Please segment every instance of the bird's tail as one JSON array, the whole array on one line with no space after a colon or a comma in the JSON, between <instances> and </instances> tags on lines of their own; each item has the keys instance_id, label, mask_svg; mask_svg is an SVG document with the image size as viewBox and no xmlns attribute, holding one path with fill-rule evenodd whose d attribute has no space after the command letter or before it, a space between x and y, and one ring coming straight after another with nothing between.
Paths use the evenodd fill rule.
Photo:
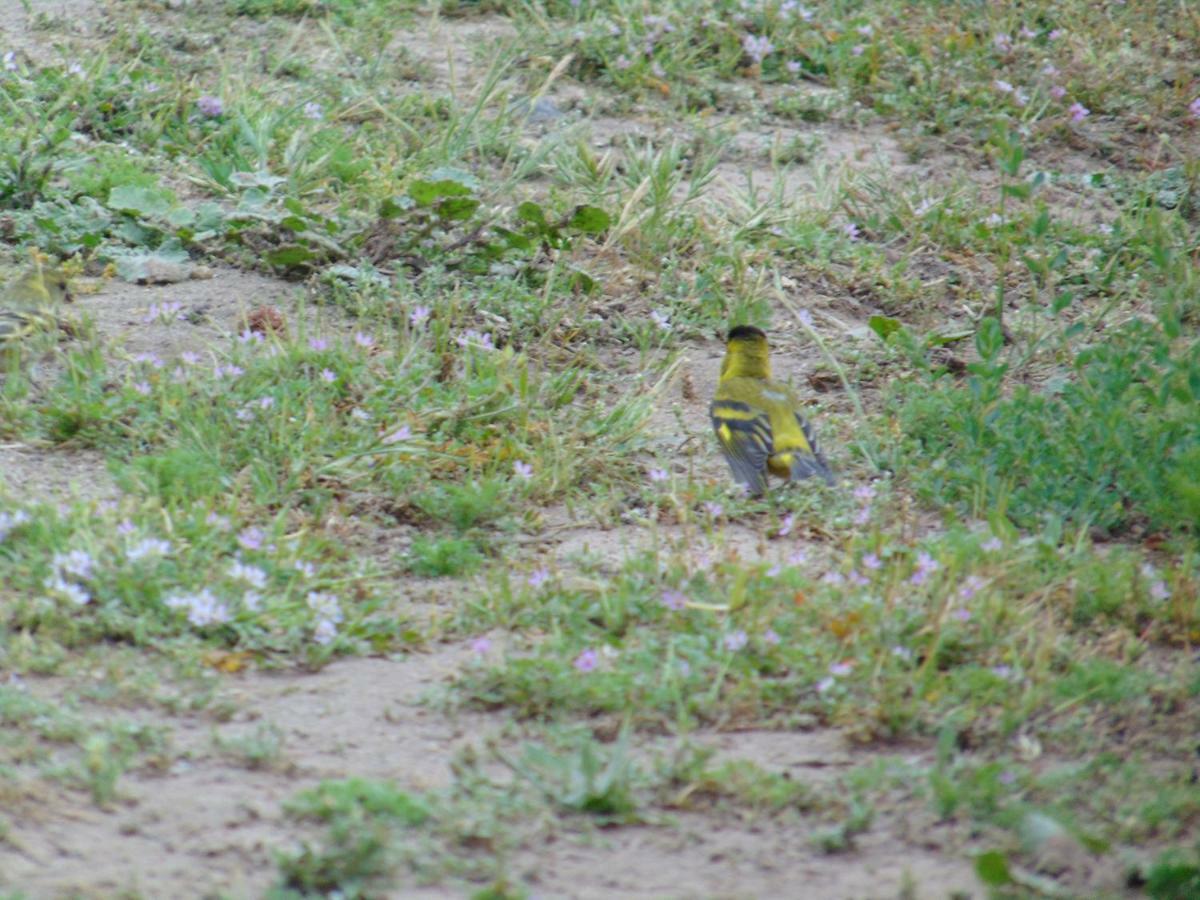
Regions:
<instances>
[{"instance_id":1,"label":"bird's tail","mask_svg":"<svg viewBox=\"0 0 1200 900\"><path fill-rule=\"evenodd\" d=\"M801 480L813 477L820 477L831 487L835 482L831 471L824 457L818 453L793 453L790 471L790 480Z\"/></svg>"}]
</instances>

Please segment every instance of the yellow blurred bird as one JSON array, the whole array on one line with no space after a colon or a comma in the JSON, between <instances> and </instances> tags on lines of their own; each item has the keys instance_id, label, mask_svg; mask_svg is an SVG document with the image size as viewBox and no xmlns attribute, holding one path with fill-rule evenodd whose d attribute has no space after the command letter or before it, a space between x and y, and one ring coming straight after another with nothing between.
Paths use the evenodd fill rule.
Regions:
<instances>
[{"instance_id":1,"label":"yellow blurred bird","mask_svg":"<svg viewBox=\"0 0 1200 900\"><path fill-rule=\"evenodd\" d=\"M38 332L58 330L64 326L57 313L57 307L62 303L72 301L68 280L61 270L46 265L39 259L12 282L0 289L0 350L14 348L31 335Z\"/></svg>"},{"instance_id":2,"label":"yellow blurred bird","mask_svg":"<svg viewBox=\"0 0 1200 900\"><path fill-rule=\"evenodd\" d=\"M754 326L736 326L729 332L725 357L710 412L714 429L735 480L744 485L752 495L761 495L766 489L768 472L791 481L817 476L833 485L833 477L810 426L798 411L800 404L788 385L771 379L768 342L764 332Z\"/></svg>"}]
</instances>

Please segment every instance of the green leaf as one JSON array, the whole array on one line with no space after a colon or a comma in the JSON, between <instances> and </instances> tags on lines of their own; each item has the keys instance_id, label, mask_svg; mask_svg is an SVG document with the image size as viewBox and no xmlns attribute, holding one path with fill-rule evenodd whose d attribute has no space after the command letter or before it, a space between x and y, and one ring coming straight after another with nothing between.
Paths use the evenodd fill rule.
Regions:
<instances>
[{"instance_id":1,"label":"green leaf","mask_svg":"<svg viewBox=\"0 0 1200 900\"><path fill-rule=\"evenodd\" d=\"M989 316L984 318L979 324L975 338L976 349L982 359L986 361L990 361L995 358L1002 348L1004 342L1003 331L999 322L994 318Z\"/></svg>"},{"instance_id":2,"label":"green leaf","mask_svg":"<svg viewBox=\"0 0 1200 900\"><path fill-rule=\"evenodd\" d=\"M305 247L294 245L267 252L265 259L271 265L284 268L296 267L316 257L314 253Z\"/></svg>"},{"instance_id":3,"label":"green leaf","mask_svg":"<svg viewBox=\"0 0 1200 900\"><path fill-rule=\"evenodd\" d=\"M538 226L539 230L544 231L549 228L543 209L539 204L529 201L521 203L517 208L516 213L518 219Z\"/></svg>"},{"instance_id":4,"label":"green leaf","mask_svg":"<svg viewBox=\"0 0 1200 900\"><path fill-rule=\"evenodd\" d=\"M463 221L469 219L480 206L480 200L468 197L456 197L443 200L437 207L438 214L444 219L452 221Z\"/></svg>"},{"instance_id":5,"label":"green leaf","mask_svg":"<svg viewBox=\"0 0 1200 900\"><path fill-rule=\"evenodd\" d=\"M381 203L379 211L379 216L384 219L391 219L399 217L402 213L413 208L414 204L412 198L404 196L393 198L387 198Z\"/></svg>"},{"instance_id":6,"label":"green leaf","mask_svg":"<svg viewBox=\"0 0 1200 900\"><path fill-rule=\"evenodd\" d=\"M877 315L869 317L869 326L885 343L891 335L902 330L903 326L899 320L894 318Z\"/></svg>"},{"instance_id":7,"label":"green leaf","mask_svg":"<svg viewBox=\"0 0 1200 900\"><path fill-rule=\"evenodd\" d=\"M120 211L148 217L164 217L170 212L174 204L171 193L151 188L132 185L118 185L111 190L107 202L109 208Z\"/></svg>"},{"instance_id":8,"label":"green leaf","mask_svg":"<svg viewBox=\"0 0 1200 900\"><path fill-rule=\"evenodd\" d=\"M999 851L988 851L977 856L975 862L976 875L986 884L993 887L1012 884L1013 878L1008 865L1007 857Z\"/></svg>"},{"instance_id":9,"label":"green leaf","mask_svg":"<svg viewBox=\"0 0 1200 900\"><path fill-rule=\"evenodd\" d=\"M534 249L534 242L527 236L496 225L493 230L498 237L500 237L509 248L518 250L527 251Z\"/></svg>"},{"instance_id":10,"label":"green leaf","mask_svg":"<svg viewBox=\"0 0 1200 900\"><path fill-rule=\"evenodd\" d=\"M599 234L610 228L611 218L605 211L593 206L580 206L575 211L569 223L570 227L588 234Z\"/></svg>"},{"instance_id":11,"label":"green leaf","mask_svg":"<svg viewBox=\"0 0 1200 900\"><path fill-rule=\"evenodd\" d=\"M473 191L456 180L444 179L436 181L418 181L411 184L408 189L408 194L419 206L431 206L438 200L442 198L468 196Z\"/></svg>"}]
</instances>

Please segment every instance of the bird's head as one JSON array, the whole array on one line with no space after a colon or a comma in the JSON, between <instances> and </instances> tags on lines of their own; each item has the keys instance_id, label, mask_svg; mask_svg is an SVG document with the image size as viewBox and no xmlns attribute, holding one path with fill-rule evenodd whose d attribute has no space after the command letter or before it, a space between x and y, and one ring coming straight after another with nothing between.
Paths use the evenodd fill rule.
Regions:
<instances>
[{"instance_id":1,"label":"bird's head","mask_svg":"<svg viewBox=\"0 0 1200 900\"><path fill-rule=\"evenodd\" d=\"M730 330L727 340L726 353L721 372L722 377L749 377L770 378L769 350L766 334L759 328L747 325L739 325Z\"/></svg>"}]
</instances>

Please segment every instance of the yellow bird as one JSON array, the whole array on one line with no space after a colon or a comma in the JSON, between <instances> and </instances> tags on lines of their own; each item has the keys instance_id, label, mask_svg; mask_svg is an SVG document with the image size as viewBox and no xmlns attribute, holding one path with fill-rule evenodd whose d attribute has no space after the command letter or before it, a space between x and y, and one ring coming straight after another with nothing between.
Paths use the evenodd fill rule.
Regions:
<instances>
[{"instance_id":1,"label":"yellow bird","mask_svg":"<svg viewBox=\"0 0 1200 900\"><path fill-rule=\"evenodd\" d=\"M46 266L38 260L14 281L0 290L0 350L15 347L31 334L41 331L55 331L63 326L56 309L60 303L72 301L68 280L62 270Z\"/></svg>"},{"instance_id":2,"label":"yellow bird","mask_svg":"<svg viewBox=\"0 0 1200 900\"><path fill-rule=\"evenodd\" d=\"M736 326L729 332L725 357L710 412L714 429L735 480L744 485L752 495L761 495L766 489L768 472L791 481L817 476L833 485L833 477L809 424L798 411L799 403L789 386L771 379L768 342L764 331L752 326Z\"/></svg>"}]
</instances>

